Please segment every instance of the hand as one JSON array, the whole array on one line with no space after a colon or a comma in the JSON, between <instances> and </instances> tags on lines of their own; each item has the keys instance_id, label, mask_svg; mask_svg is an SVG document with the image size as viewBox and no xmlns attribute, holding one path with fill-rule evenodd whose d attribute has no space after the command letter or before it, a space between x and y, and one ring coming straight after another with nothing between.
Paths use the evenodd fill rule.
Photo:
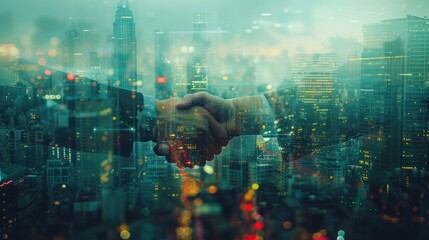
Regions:
<instances>
[{"instance_id":1,"label":"hand","mask_svg":"<svg viewBox=\"0 0 429 240\"><path fill-rule=\"evenodd\" d=\"M223 125L227 132L227 138L222 140L224 141L220 143L217 143L225 146L231 138L240 135L249 135L260 134L265 127L263 120L263 108L261 98L258 96L250 96L231 99L224 99L205 92L200 92L193 94L189 94L184 97L182 102L176 103L176 108L181 110L196 106L201 106L210 112L216 120Z\"/></svg>"},{"instance_id":2,"label":"hand","mask_svg":"<svg viewBox=\"0 0 429 240\"><path fill-rule=\"evenodd\" d=\"M195 107L180 111L176 110L175 104L181 101L179 98L172 98L167 100L157 101L157 108L156 127L157 131L155 140L157 144L154 149L157 154L166 156L167 161L176 163L180 167L192 167L196 165L204 166L207 160L213 160L215 154L221 153L222 145L218 143L221 142L228 136L226 130L207 110L201 107Z\"/></svg>"},{"instance_id":3,"label":"hand","mask_svg":"<svg viewBox=\"0 0 429 240\"><path fill-rule=\"evenodd\" d=\"M235 108L232 100L224 99L210 94L206 92L200 92L198 93L185 95L181 102L176 103L176 108L181 110L188 109L195 106L199 106L204 108L219 122L224 126L227 132L227 137L223 138L219 144L226 146L231 138L237 135L234 129L235 125Z\"/></svg>"}]
</instances>

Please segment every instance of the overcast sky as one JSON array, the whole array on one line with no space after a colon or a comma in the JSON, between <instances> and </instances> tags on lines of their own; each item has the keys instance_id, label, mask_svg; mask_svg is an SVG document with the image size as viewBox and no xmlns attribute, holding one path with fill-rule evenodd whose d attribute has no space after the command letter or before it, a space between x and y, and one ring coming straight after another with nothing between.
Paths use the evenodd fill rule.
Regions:
<instances>
[{"instance_id":1,"label":"overcast sky","mask_svg":"<svg viewBox=\"0 0 429 240\"><path fill-rule=\"evenodd\" d=\"M226 38L230 46L238 46L252 48L276 47L294 52L301 51L307 52L322 51L330 51L337 44L354 45L362 40L362 24L376 22L387 19L404 17L408 14L424 17L429 14L429 1L425 0L276 0L129 0L136 22L136 31L139 38L151 38L155 29L180 32L192 30L192 13L205 13L208 30L227 29L229 34ZM0 0L0 41L11 41L21 43L38 34L43 34L50 37L54 36L71 25L80 22L85 24L102 38L107 38L111 33L115 10L120 0Z\"/></svg>"}]
</instances>

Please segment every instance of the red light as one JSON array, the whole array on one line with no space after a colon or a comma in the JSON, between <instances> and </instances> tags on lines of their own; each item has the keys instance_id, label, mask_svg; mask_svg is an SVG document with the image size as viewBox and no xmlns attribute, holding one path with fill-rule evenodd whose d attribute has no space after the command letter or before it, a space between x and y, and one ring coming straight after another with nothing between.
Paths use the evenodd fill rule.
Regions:
<instances>
[{"instance_id":1,"label":"red light","mask_svg":"<svg viewBox=\"0 0 429 240\"><path fill-rule=\"evenodd\" d=\"M316 240L330 240L325 236L315 236L317 237L313 236L313 239Z\"/></svg>"},{"instance_id":2,"label":"red light","mask_svg":"<svg viewBox=\"0 0 429 240\"><path fill-rule=\"evenodd\" d=\"M244 210L249 211L251 211L253 209L253 205L249 203L247 203L246 205L245 203Z\"/></svg>"},{"instance_id":3,"label":"red light","mask_svg":"<svg viewBox=\"0 0 429 240\"><path fill-rule=\"evenodd\" d=\"M48 69L44 71L45 75L49 76L52 75L52 71Z\"/></svg>"},{"instance_id":4,"label":"red light","mask_svg":"<svg viewBox=\"0 0 429 240\"><path fill-rule=\"evenodd\" d=\"M66 76L67 80L71 81L75 80L75 75L72 73L68 73Z\"/></svg>"},{"instance_id":5,"label":"red light","mask_svg":"<svg viewBox=\"0 0 429 240\"><path fill-rule=\"evenodd\" d=\"M2 184L0 184L0 187L3 187L12 183L13 183L13 180L9 180L9 181Z\"/></svg>"},{"instance_id":6,"label":"red light","mask_svg":"<svg viewBox=\"0 0 429 240\"><path fill-rule=\"evenodd\" d=\"M254 227L255 230L262 230L264 227L264 223L262 222L256 222L253 227Z\"/></svg>"},{"instance_id":7,"label":"red light","mask_svg":"<svg viewBox=\"0 0 429 240\"><path fill-rule=\"evenodd\" d=\"M163 84L167 83L167 78L165 77L157 77L157 80L156 80L158 84Z\"/></svg>"},{"instance_id":8,"label":"red light","mask_svg":"<svg viewBox=\"0 0 429 240\"><path fill-rule=\"evenodd\" d=\"M243 240L256 240L257 239L257 235L253 235L249 234L244 236L243 235Z\"/></svg>"}]
</instances>

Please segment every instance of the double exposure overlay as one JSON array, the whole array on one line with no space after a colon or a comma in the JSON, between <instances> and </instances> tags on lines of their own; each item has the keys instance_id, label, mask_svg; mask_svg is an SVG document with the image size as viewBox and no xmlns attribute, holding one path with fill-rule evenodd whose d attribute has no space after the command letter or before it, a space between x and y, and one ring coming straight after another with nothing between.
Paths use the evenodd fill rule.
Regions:
<instances>
[{"instance_id":1,"label":"double exposure overlay","mask_svg":"<svg viewBox=\"0 0 429 240\"><path fill-rule=\"evenodd\" d=\"M358 1L320 0L52 0L2 0L0 4L0 240L159 239L310 240L429 239L429 2L425 0L364 0Z\"/></svg>"}]
</instances>

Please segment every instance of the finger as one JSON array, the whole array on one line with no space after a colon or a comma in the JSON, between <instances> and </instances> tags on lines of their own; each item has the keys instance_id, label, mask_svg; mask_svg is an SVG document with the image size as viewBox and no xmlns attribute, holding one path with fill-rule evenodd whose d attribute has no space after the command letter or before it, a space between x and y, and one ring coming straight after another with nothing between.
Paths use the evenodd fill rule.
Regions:
<instances>
[{"instance_id":1,"label":"finger","mask_svg":"<svg viewBox=\"0 0 429 240\"><path fill-rule=\"evenodd\" d=\"M198 93L192 94L188 94L183 97L182 102L177 103L175 106L178 109L182 109L180 110L191 108L189 107L196 106L204 106L205 104L206 93L204 92L200 92Z\"/></svg>"},{"instance_id":2,"label":"finger","mask_svg":"<svg viewBox=\"0 0 429 240\"><path fill-rule=\"evenodd\" d=\"M228 134L226 128L221 125L210 113L200 113L200 117L201 116L208 120L210 131L213 135L215 139L216 142L215 145L227 146L229 139Z\"/></svg>"}]
</instances>

